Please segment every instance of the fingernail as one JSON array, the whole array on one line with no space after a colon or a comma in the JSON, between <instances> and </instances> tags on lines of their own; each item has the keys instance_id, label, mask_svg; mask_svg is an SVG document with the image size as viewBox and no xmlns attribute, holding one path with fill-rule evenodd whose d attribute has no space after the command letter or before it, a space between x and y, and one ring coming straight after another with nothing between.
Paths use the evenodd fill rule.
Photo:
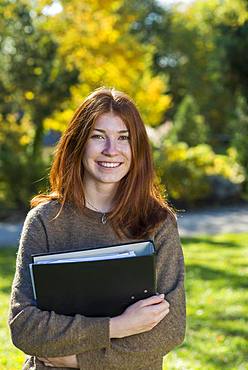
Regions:
<instances>
[{"instance_id":1,"label":"fingernail","mask_svg":"<svg viewBox=\"0 0 248 370\"><path fill-rule=\"evenodd\" d=\"M164 294L160 294L159 296L160 298L164 298Z\"/></svg>"}]
</instances>

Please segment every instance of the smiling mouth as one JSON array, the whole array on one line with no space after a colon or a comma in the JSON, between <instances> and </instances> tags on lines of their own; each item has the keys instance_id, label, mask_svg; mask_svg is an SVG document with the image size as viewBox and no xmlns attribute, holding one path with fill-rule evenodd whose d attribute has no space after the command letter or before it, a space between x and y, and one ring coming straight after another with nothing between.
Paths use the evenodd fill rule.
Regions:
<instances>
[{"instance_id":1,"label":"smiling mouth","mask_svg":"<svg viewBox=\"0 0 248 370\"><path fill-rule=\"evenodd\" d=\"M115 168L119 167L122 163L123 162L107 162L97 161L97 164L102 167L107 168Z\"/></svg>"}]
</instances>

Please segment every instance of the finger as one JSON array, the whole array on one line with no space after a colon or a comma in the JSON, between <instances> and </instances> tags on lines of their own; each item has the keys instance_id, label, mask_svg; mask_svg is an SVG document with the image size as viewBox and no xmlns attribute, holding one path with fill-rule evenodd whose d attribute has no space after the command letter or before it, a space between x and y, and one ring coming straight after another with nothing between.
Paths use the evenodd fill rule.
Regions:
<instances>
[{"instance_id":1,"label":"finger","mask_svg":"<svg viewBox=\"0 0 248 370\"><path fill-rule=\"evenodd\" d=\"M167 310L165 311L158 316L157 317L157 325L159 323L168 315L169 311L170 310Z\"/></svg>"},{"instance_id":2,"label":"finger","mask_svg":"<svg viewBox=\"0 0 248 370\"><path fill-rule=\"evenodd\" d=\"M152 296L150 297L137 302L138 303L140 303L142 307L148 306L151 305L157 304L164 300L164 294L160 294L162 295L158 295Z\"/></svg>"},{"instance_id":3,"label":"finger","mask_svg":"<svg viewBox=\"0 0 248 370\"><path fill-rule=\"evenodd\" d=\"M154 305L152 306L156 308L154 309L161 310L161 312L166 310L170 308L170 306L169 302L168 302L164 300L162 302L157 304L158 305Z\"/></svg>"},{"instance_id":4,"label":"finger","mask_svg":"<svg viewBox=\"0 0 248 370\"><path fill-rule=\"evenodd\" d=\"M168 315L169 311L169 309L165 309L167 310L161 312L161 313L154 314L154 318L157 320L157 324L158 323L162 320Z\"/></svg>"},{"instance_id":5,"label":"finger","mask_svg":"<svg viewBox=\"0 0 248 370\"><path fill-rule=\"evenodd\" d=\"M171 308L170 307L170 303L168 301L164 300L163 300L160 305L162 306L160 307L163 307L167 309Z\"/></svg>"},{"instance_id":6,"label":"finger","mask_svg":"<svg viewBox=\"0 0 248 370\"><path fill-rule=\"evenodd\" d=\"M53 367L54 366L50 363L46 362L44 362L44 365L49 367Z\"/></svg>"},{"instance_id":7,"label":"finger","mask_svg":"<svg viewBox=\"0 0 248 370\"><path fill-rule=\"evenodd\" d=\"M53 366L51 362L50 363L48 359L44 357L45 358L41 357L37 357L39 361L43 362L45 366L49 366L52 367Z\"/></svg>"},{"instance_id":8,"label":"finger","mask_svg":"<svg viewBox=\"0 0 248 370\"><path fill-rule=\"evenodd\" d=\"M157 316L162 315L169 310L169 307L167 303L165 302L161 302L161 303L147 307L146 308L151 314Z\"/></svg>"},{"instance_id":9,"label":"finger","mask_svg":"<svg viewBox=\"0 0 248 370\"><path fill-rule=\"evenodd\" d=\"M42 357L38 357L37 356L38 360L43 361L43 362L47 360L47 359Z\"/></svg>"},{"instance_id":10,"label":"finger","mask_svg":"<svg viewBox=\"0 0 248 370\"><path fill-rule=\"evenodd\" d=\"M43 357L37 357L39 361L43 362L45 365L45 363L49 364L49 360L47 358Z\"/></svg>"},{"instance_id":11,"label":"finger","mask_svg":"<svg viewBox=\"0 0 248 370\"><path fill-rule=\"evenodd\" d=\"M163 318L168 315L168 313L171 311L168 309L164 311L161 316L163 317L161 318Z\"/></svg>"}]
</instances>

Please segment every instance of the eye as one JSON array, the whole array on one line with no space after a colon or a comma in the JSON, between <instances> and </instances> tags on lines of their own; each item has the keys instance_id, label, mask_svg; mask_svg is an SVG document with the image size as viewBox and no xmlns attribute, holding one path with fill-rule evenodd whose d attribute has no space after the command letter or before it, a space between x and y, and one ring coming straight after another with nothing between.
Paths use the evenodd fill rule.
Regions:
<instances>
[{"instance_id":1,"label":"eye","mask_svg":"<svg viewBox=\"0 0 248 370\"><path fill-rule=\"evenodd\" d=\"M124 141L129 141L130 137L127 135L121 135L120 137L119 135L119 140Z\"/></svg>"},{"instance_id":2,"label":"eye","mask_svg":"<svg viewBox=\"0 0 248 370\"><path fill-rule=\"evenodd\" d=\"M106 138L102 135L98 134L95 134L90 137L93 139L99 140L103 140Z\"/></svg>"}]
</instances>

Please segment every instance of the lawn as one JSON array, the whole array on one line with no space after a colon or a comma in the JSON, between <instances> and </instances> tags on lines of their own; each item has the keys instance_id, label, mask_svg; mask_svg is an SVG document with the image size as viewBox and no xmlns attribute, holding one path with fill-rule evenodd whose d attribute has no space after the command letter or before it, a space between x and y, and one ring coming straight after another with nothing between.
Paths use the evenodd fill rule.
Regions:
<instances>
[{"instance_id":1,"label":"lawn","mask_svg":"<svg viewBox=\"0 0 248 370\"><path fill-rule=\"evenodd\" d=\"M187 317L187 333L185 343L166 357L164 363L164 370L207 370L224 369L243 370L248 369L248 327L246 319L248 315L248 234L234 234L214 236L205 236L182 239L186 264ZM20 370L24 358L21 352L14 348L10 343L9 334L6 323L11 282L13 277L15 262L15 249L11 248L0 249L0 370Z\"/></svg>"}]
</instances>

